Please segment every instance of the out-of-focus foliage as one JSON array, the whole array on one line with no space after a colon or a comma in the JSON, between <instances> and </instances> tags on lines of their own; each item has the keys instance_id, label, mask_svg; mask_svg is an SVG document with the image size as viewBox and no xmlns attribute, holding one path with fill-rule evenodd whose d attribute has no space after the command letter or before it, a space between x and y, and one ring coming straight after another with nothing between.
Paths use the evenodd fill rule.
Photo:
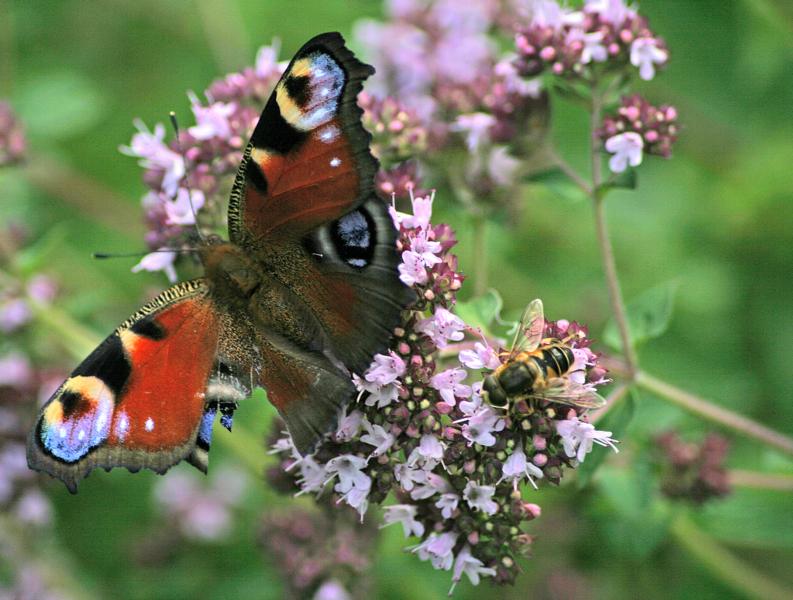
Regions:
<instances>
[{"instance_id":1,"label":"out-of-focus foliage","mask_svg":"<svg viewBox=\"0 0 793 600\"><path fill-rule=\"evenodd\" d=\"M793 159L793 11L783 0L677 2L645 0L640 8L665 39L674 59L662 75L640 87L643 96L676 105L682 128L672 161L649 160L641 167L639 187L611 193L606 207L627 304L664 306L654 317L670 324L647 323L640 355L648 371L781 431L793 435L793 408L787 340L793 336L793 261L790 163ZM9 99L28 132L28 161L21 169L0 169L0 227L14 222L27 230L28 251L15 257L23 275L46 274L59 283L55 307L94 332L109 332L139 305L144 295L167 284L162 275L132 275L126 260L92 261L90 253L143 250L140 170L117 150L131 138L135 116L149 123L167 120L167 110L189 115L186 89L200 90L219 75L252 63L256 48L279 36L285 58L316 32L338 29L348 37L357 18L381 16L379 3L357 0L336 3L304 0L298 9L289 1L119 0L104 2L0 0L0 98ZM171 515L153 497L154 473L94 473L72 497L57 483L41 480L54 505L52 533L0 540L0 586L25 569L29 578L44 578L65 597L174 598L280 598L284 588L272 560L259 544L263 515L294 502L269 491L254 472L267 463L261 441L274 412L259 394L239 408L236 421L252 439L215 444L211 471L254 468L238 495L217 497L212 480L204 487L217 536L210 541L162 531ZM712 426L644 392L620 408L636 413L618 437L625 441L583 491L571 485L536 492L544 514L536 520L534 550L514 588L458 586L457 597L566 597L725 598L734 593L680 545L691 532L674 519L682 509L663 499L652 461L654 436L673 427L699 440ZM515 317L530 298L542 296L549 318L568 314L590 325L592 336L610 342L609 311L589 204L573 194L556 194L552 186L526 185L518 217L497 216L486 224L491 284L502 292L505 316ZM738 487L725 499L712 502L687 517L702 532L757 569L792 587L793 533L789 493ZM402 552L402 533L393 527L383 531L371 569L377 598L437 598L448 591L448 577ZM74 367L68 333L38 319L25 335L55 376ZM752 441L730 434L729 468L793 474L791 460ZM472 223L448 191L439 190L436 216L457 229L461 271L472 269ZM583 148L588 124L576 105L554 104L552 135L560 148ZM23 526L12 512L1 515L0 528L18 533ZM242 465L229 444L243 445L250 459ZM586 156L572 154L571 163L586 173ZM194 476L192 466L179 465L171 475ZM470 306L474 317L488 306ZM630 420L615 412L611 422Z\"/></svg>"}]
</instances>

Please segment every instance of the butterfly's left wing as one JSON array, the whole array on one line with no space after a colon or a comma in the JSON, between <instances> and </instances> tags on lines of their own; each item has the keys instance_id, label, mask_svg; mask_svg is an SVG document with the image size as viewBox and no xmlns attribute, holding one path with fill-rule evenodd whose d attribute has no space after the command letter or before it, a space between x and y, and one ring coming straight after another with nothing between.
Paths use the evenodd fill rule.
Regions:
<instances>
[{"instance_id":1,"label":"butterfly's left wing","mask_svg":"<svg viewBox=\"0 0 793 600\"><path fill-rule=\"evenodd\" d=\"M403 309L413 296L399 279L396 231L383 202L373 193L377 162L369 150L370 135L363 128L357 100L364 79L375 71L354 57L338 33L328 33L313 38L300 49L287 68L266 105L246 150L232 190L229 212L230 240L248 251L279 284L278 301L269 303L288 307L286 320L294 321L281 332L297 347L284 352L280 341L262 342L263 353L274 347L273 357L265 356L262 381L287 422L301 452L309 449L320 434L333 426L338 408L353 396L353 386L342 386L326 373L328 364L348 377L350 372L362 373L370 364L374 354L386 348ZM274 355L292 356L298 364L319 369L322 376L298 386L306 367L290 375L294 362L281 360ZM311 331L309 335L288 335L301 327ZM322 404L332 397L336 411Z\"/></svg>"},{"instance_id":2,"label":"butterfly's left wing","mask_svg":"<svg viewBox=\"0 0 793 600\"><path fill-rule=\"evenodd\" d=\"M168 289L125 322L82 362L42 408L28 443L28 462L31 467L61 479L72 493L76 492L78 482L94 468L122 466L134 471L145 467L161 473L185 458L200 469L206 470L213 420L218 409L225 410L235 402L247 396L250 387L217 360L219 337L225 319L218 311L203 280L193 280Z\"/></svg>"}]
</instances>

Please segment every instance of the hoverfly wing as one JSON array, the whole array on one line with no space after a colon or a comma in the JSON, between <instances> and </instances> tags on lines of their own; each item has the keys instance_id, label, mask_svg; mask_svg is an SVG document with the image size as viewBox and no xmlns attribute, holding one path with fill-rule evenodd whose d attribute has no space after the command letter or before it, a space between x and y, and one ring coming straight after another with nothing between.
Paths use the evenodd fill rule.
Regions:
<instances>
[{"instance_id":1,"label":"hoverfly wing","mask_svg":"<svg viewBox=\"0 0 793 600\"><path fill-rule=\"evenodd\" d=\"M540 399L559 404L588 409L596 409L606 405L606 399L593 390L581 384L573 382L566 378L555 378L549 382L549 385L534 395L535 398Z\"/></svg>"},{"instance_id":2,"label":"hoverfly wing","mask_svg":"<svg viewBox=\"0 0 793 600\"><path fill-rule=\"evenodd\" d=\"M510 359L514 358L519 352L530 352L536 349L540 344L543 338L543 334L545 327L543 304L540 299L535 299L529 303L517 325L517 329L511 346L510 355Z\"/></svg>"}]
</instances>

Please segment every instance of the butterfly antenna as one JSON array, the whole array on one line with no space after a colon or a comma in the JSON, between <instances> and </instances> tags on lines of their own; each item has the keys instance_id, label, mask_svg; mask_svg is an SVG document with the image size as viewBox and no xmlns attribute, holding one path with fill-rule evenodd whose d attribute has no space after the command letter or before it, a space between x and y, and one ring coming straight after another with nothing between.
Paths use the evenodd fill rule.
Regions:
<instances>
[{"instance_id":1,"label":"butterfly antenna","mask_svg":"<svg viewBox=\"0 0 793 600\"><path fill-rule=\"evenodd\" d=\"M104 253L98 252L92 254L93 258L98 259L123 258L135 258L142 257L149 254L159 252L179 253L182 252L193 252L198 250L195 248L176 248L174 249L163 249L151 250L129 253Z\"/></svg>"},{"instance_id":2,"label":"butterfly antenna","mask_svg":"<svg viewBox=\"0 0 793 600\"><path fill-rule=\"evenodd\" d=\"M194 220L194 223L197 235L202 242L207 242L199 227L197 217L197 212L193 203L192 191L189 185L187 168L188 162L185 154L182 148L180 138L180 131L175 111L169 111L169 117L175 133L175 137L176 145L180 155L182 156L185 168L184 183L187 190L189 203Z\"/></svg>"}]
</instances>

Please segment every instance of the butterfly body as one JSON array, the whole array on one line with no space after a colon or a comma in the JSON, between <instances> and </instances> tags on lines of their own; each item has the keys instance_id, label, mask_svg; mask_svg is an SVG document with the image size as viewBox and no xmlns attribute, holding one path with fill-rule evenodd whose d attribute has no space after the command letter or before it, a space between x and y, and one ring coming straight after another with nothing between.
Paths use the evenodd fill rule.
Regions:
<instances>
[{"instance_id":1,"label":"butterfly body","mask_svg":"<svg viewBox=\"0 0 793 600\"><path fill-rule=\"evenodd\" d=\"M386 348L401 311L412 297L397 275L396 232L383 203L372 192L377 163L368 150L369 136L361 126L356 97L372 68L356 60L339 34L322 34L304 45L290 64L265 107L241 161L229 201L229 242L210 236L198 251L205 277L171 287L124 322L75 371L44 406L28 443L29 466L60 478L73 493L79 480L96 467L148 468L161 473L183 459L206 471L213 424L219 412L222 424L230 428L233 409L257 386L263 387L288 426L299 452L308 452L337 419L339 411L355 394L350 375L366 370L374 354Z\"/></svg>"}]
</instances>

